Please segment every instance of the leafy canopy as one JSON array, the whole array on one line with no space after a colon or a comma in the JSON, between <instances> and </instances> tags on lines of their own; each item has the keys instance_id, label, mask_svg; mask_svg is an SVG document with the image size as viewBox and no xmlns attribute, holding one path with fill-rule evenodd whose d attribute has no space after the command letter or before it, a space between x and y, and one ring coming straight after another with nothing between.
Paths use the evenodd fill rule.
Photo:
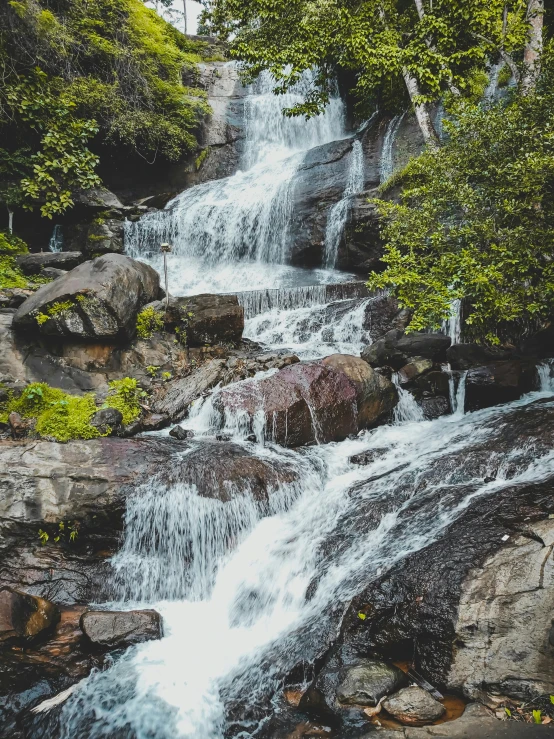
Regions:
<instances>
[{"instance_id":1,"label":"leafy canopy","mask_svg":"<svg viewBox=\"0 0 554 739\"><path fill-rule=\"evenodd\" d=\"M436 100L444 90L453 85L463 91L469 70L479 64L483 65L489 52L501 48L508 52L523 48L527 35L525 3L500 0L436 0L432 3L424 2L425 12L421 19L413 0L298 0L292 3L287 0L214 0L209 18L212 28L231 38L233 56L245 62L246 76L255 77L262 69L269 69L278 81L277 90L283 90L297 80L302 71L312 68L319 69L319 85L293 113L315 114L327 103L329 95L329 84L337 68L351 71L355 80L353 90L364 108L387 96L388 89L398 90L396 105L405 106L406 102L402 79L405 70L418 82L420 93L419 102Z\"/></svg>"},{"instance_id":2,"label":"leafy canopy","mask_svg":"<svg viewBox=\"0 0 554 739\"><path fill-rule=\"evenodd\" d=\"M9 0L0 5L0 71L2 75L0 90L0 199L9 206L39 207L46 218L62 212L72 205L71 192L98 184L97 165L100 154L137 156L151 162L158 158L176 162L197 149L196 132L200 119L209 111L204 91L187 86L184 79L195 80L196 66L207 54L207 44L188 39L137 0Z\"/></svg>"},{"instance_id":3,"label":"leafy canopy","mask_svg":"<svg viewBox=\"0 0 554 739\"><path fill-rule=\"evenodd\" d=\"M384 220L385 256L386 271L370 276L369 285L373 288L393 288L402 304L414 311L410 329L437 328L448 315L450 301L464 297L469 304L468 329L475 338L495 343L526 322L540 323L548 318L554 307L554 119L554 53L551 45L543 56L542 73L535 91L525 96L514 94L506 101L491 105L457 101L444 124L450 139L440 150L427 152L412 160L399 178L403 188L400 202L375 201Z\"/></svg>"}]
</instances>

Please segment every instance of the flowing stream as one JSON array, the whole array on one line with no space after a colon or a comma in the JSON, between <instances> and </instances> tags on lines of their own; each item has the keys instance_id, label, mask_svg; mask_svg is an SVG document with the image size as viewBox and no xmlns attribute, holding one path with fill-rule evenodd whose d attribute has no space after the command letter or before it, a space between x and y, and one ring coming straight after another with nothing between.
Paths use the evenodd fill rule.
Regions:
<instances>
[{"instance_id":1,"label":"flowing stream","mask_svg":"<svg viewBox=\"0 0 554 739\"><path fill-rule=\"evenodd\" d=\"M190 454L222 429L251 455L288 474L270 486L266 499L255 498L247 477L228 485L226 502L202 496L189 480L169 485L156 478L144 481L128 499L123 545L111 562L118 608L151 607L163 615L164 638L126 650L106 671L93 673L64 703L59 722L62 739L211 739L257 737L280 694L286 674L302 661L311 662L333 635L342 612L354 594L407 555L429 545L478 498L520 481L540 480L554 474L554 452L538 447L530 451L511 437L483 461L482 446L501 437L516 417L533 413L538 404L554 404L553 368L545 363L538 374L536 391L517 402L463 415L463 381L453 390L457 413L427 422L410 394L402 390L394 422L345 441L290 451L273 444L267 429L254 427L257 443L248 440L252 430L241 418L222 418L215 412L212 397L194 403L188 422L198 436L182 453ZM232 177L192 188L176 198L166 209L127 226L127 252L158 265L154 244L168 239L174 246L171 269L174 293L235 290L246 312L246 336L273 348L290 348L306 359L338 351L356 354L371 338L363 319L370 300L363 288L325 269L308 276L287 266L287 223L294 174L308 148L345 136L343 104L334 98L326 115L308 122L285 119L280 110L296 102L299 90L277 99L270 92L270 80L263 77L246 103L247 145L242 170ZM342 204L359 188L358 147L353 146L351 176ZM345 213L337 207L330 219L334 242ZM368 451L376 452L368 465L353 464L350 457ZM387 132L387 150L391 152L397 118ZM246 381L248 392L256 393L256 378ZM389 176L390 162L384 162L383 176ZM382 510L377 519L367 513Z\"/></svg>"}]
</instances>

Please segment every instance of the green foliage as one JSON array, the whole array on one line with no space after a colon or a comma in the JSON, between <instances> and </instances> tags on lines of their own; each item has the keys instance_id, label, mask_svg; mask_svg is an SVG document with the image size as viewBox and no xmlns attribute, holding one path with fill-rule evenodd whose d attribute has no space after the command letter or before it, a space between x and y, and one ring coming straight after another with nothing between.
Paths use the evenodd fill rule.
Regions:
<instances>
[{"instance_id":1,"label":"green foliage","mask_svg":"<svg viewBox=\"0 0 554 739\"><path fill-rule=\"evenodd\" d=\"M141 413L141 408L140 401L146 394L139 387L136 379L132 378L126 378L110 382L109 386L110 390L104 407L109 407L117 409L122 413L124 425L128 425L138 419Z\"/></svg>"},{"instance_id":2,"label":"green foliage","mask_svg":"<svg viewBox=\"0 0 554 739\"><path fill-rule=\"evenodd\" d=\"M96 170L100 153L110 150L112 155L134 153L150 162L159 157L175 162L198 147L195 135L200 120L209 110L204 91L187 87L182 80L185 74L190 78L206 52L206 44L188 39L138 0L76 0L54 3L49 0L16 0L0 5L0 66L3 70L0 91L0 200L11 206L40 207L43 216L50 218L72 206L72 192L98 185Z\"/></svg>"},{"instance_id":3,"label":"green foliage","mask_svg":"<svg viewBox=\"0 0 554 739\"><path fill-rule=\"evenodd\" d=\"M65 301L63 302L56 302L48 308L46 313L39 312L35 317L36 322L40 326L47 322L50 319L74 308L74 305L72 301ZM76 299L80 302L85 301L85 296L78 295Z\"/></svg>"},{"instance_id":4,"label":"green foliage","mask_svg":"<svg viewBox=\"0 0 554 739\"><path fill-rule=\"evenodd\" d=\"M157 366L150 365L146 367L146 372L153 378L156 376L158 372L160 368L161 367Z\"/></svg>"},{"instance_id":5,"label":"green foliage","mask_svg":"<svg viewBox=\"0 0 554 739\"><path fill-rule=\"evenodd\" d=\"M20 239L8 233L0 231L0 288L26 288L28 285L28 280L23 274L15 261L15 257L28 252L27 245Z\"/></svg>"},{"instance_id":6,"label":"green foliage","mask_svg":"<svg viewBox=\"0 0 554 739\"><path fill-rule=\"evenodd\" d=\"M53 542L57 544L61 543L70 544L74 543L78 537L80 525L78 521L60 521L51 533L49 533L43 529L39 529L38 534L42 546L44 546L52 539Z\"/></svg>"},{"instance_id":7,"label":"green foliage","mask_svg":"<svg viewBox=\"0 0 554 739\"><path fill-rule=\"evenodd\" d=\"M147 339L151 338L154 332L163 330L164 324L164 318L163 313L157 311L152 307L147 307L138 314L136 324L136 332L138 337L142 339Z\"/></svg>"},{"instance_id":8,"label":"green foliage","mask_svg":"<svg viewBox=\"0 0 554 739\"><path fill-rule=\"evenodd\" d=\"M34 383L27 386L19 398L12 398L7 401L5 409L5 413L17 412L24 418L32 418L36 419L35 431L42 436L51 437L62 443L74 439L92 439L100 436L99 430L89 424L97 409L93 395L77 396L70 395L59 389L50 387L47 383Z\"/></svg>"},{"instance_id":9,"label":"green foliage","mask_svg":"<svg viewBox=\"0 0 554 739\"><path fill-rule=\"evenodd\" d=\"M417 81L420 91L417 102L433 101L453 85L464 92L468 72L475 67L484 67L488 57L501 49L508 53L522 49L527 39L526 3L501 0L438 0L422 3L426 11L420 19L415 3L401 0L301 0L292 3L288 0L217 0L205 19L213 29L231 39L232 55L246 63L246 75L249 80L267 68L277 79L276 90L283 91L296 81L304 70L318 68L318 74L315 87L308 92L303 103L291 109L290 114L314 115L328 102L331 81L337 68L351 72L351 79L355 80L353 92L366 108L369 99L381 109L393 107L405 109L407 98L404 86L405 71Z\"/></svg>"},{"instance_id":10,"label":"green foliage","mask_svg":"<svg viewBox=\"0 0 554 739\"><path fill-rule=\"evenodd\" d=\"M542 720L541 710L533 710L532 712L533 720L535 724L541 724Z\"/></svg>"},{"instance_id":11,"label":"green foliage","mask_svg":"<svg viewBox=\"0 0 554 739\"><path fill-rule=\"evenodd\" d=\"M199 171L208 156L209 152L209 147L205 147L201 152L195 161L195 167L196 171Z\"/></svg>"},{"instance_id":12,"label":"green foliage","mask_svg":"<svg viewBox=\"0 0 554 739\"><path fill-rule=\"evenodd\" d=\"M445 125L450 139L441 149L423 154L410 162L403 174L404 188L401 203L376 201L385 222L383 233L386 243L384 261L387 267L382 274L371 273L369 284L372 288L393 288L402 305L415 311L409 329L437 328L449 312L450 301L464 297L469 304L468 329L475 339L498 343L502 338L502 330L527 322L537 323L548 319L554 307L554 129L554 63L552 49L548 48L543 59L543 71L535 92L525 96L512 96L507 102L489 106L462 102L452 107Z\"/></svg>"}]
</instances>

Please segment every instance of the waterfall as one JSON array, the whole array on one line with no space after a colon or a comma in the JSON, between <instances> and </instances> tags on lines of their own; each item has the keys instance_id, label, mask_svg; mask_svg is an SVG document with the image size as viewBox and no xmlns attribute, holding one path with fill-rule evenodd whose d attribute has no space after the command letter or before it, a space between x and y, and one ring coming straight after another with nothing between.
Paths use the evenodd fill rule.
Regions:
<instances>
[{"instance_id":1,"label":"waterfall","mask_svg":"<svg viewBox=\"0 0 554 739\"><path fill-rule=\"evenodd\" d=\"M539 391L547 393L554 393L554 359L548 359L537 366L538 381L539 385Z\"/></svg>"},{"instance_id":2,"label":"waterfall","mask_svg":"<svg viewBox=\"0 0 554 739\"><path fill-rule=\"evenodd\" d=\"M394 162L394 154L393 149L396 136L405 114L405 113L392 118L387 127L384 138L381 156L380 171L380 183L383 184L391 177L394 172L395 167Z\"/></svg>"},{"instance_id":3,"label":"waterfall","mask_svg":"<svg viewBox=\"0 0 554 739\"><path fill-rule=\"evenodd\" d=\"M49 250L52 252L61 252L63 249L64 242L62 229L61 225L55 225L49 242Z\"/></svg>"},{"instance_id":4,"label":"waterfall","mask_svg":"<svg viewBox=\"0 0 554 739\"><path fill-rule=\"evenodd\" d=\"M365 183L364 174L364 154L362 145L359 140L355 140L352 146L350 166L347 177L347 183L343 194L343 198L330 209L327 221L325 240L325 266L330 269L335 268L340 243L348 215L353 196L363 192Z\"/></svg>"},{"instance_id":5,"label":"waterfall","mask_svg":"<svg viewBox=\"0 0 554 739\"><path fill-rule=\"evenodd\" d=\"M450 316L442 323L442 333L450 337L452 345L461 343L462 329L462 302L460 298L452 301L450 308Z\"/></svg>"},{"instance_id":6,"label":"waterfall","mask_svg":"<svg viewBox=\"0 0 554 739\"><path fill-rule=\"evenodd\" d=\"M483 95L483 101L486 103L490 103L494 101L498 90L498 80L499 74L504 64L502 61L493 65L492 66L489 72L489 81Z\"/></svg>"},{"instance_id":7,"label":"waterfall","mask_svg":"<svg viewBox=\"0 0 554 739\"><path fill-rule=\"evenodd\" d=\"M397 389L399 400L393 411L393 423L398 425L408 423L422 422L425 418L422 408L419 406L414 397L410 392L402 388L397 373L393 373L392 380Z\"/></svg>"},{"instance_id":8,"label":"waterfall","mask_svg":"<svg viewBox=\"0 0 554 739\"><path fill-rule=\"evenodd\" d=\"M146 604L162 612L165 638L130 649L105 671L94 671L66 701L59 720L60 739L107 739L114 736L134 736L138 739L219 739L232 735L255 736L290 670L303 661L309 662L321 654L322 646L337 633L336 617L357 592L397 564L403 558L432 544L465 512L472 501L520 483L541 482L554 474L554 453L536 438L533 454L521 447L520 435L505 432L527 414L540 413L536 392L517 402L468 414L455 420L446 417L421 424L382 426L353 440L303 450L302 454L266 448L258 452L289 460L294 457L301 476L294 496L263 511L247 500L226 509L216 501L200 500L183 482L169 488L152 480L129 501L123 550L114 568L127 593L146 598ZM350 463L350 456L372 450L380 452L367 467ZM483 444L502 438L497 450L483 456ZM382 504L382 516L373 517Z\"/></svg>"},{"instance_id":9,"label":"waterfall","mask_svg":"<svg viewBox=\"0 0 554 739\"><path fill-rule=\"evenodd\" d=\"M311 305L286 310L278 307L255 316L245 322L245 337L274 349L287 349L296 354L302 359L313 359L336 353L342 353L359 355L364 346L371 343L370 331L365 327L366 313L372 298L341 300L320 305Z\"/></svg>"},{"instance_id":10,"label":"waterfall","mask_svg":"<svg viewBox=\"0 0 554 739\"><path fill-rule=\"evenodd\" d=\"M308 120L284 116L283 110L299 103L315 83L314 73L305 73L297 85L284 95L273 95L274 80L265 72L252 88L245 102L245 148L240 170L234 175L221 180L211 181L186 190L169 203L164 210L148 214L135 223L127 222L125 230L126 251L131 257L147 259L157 269L160 265L159 243L171 243L174 251L169 260L170 288L174 293L187 294L204 291L229 291L229 286L240 289L263 287L275 282L280 274L271 265L284 265L288 260L290 240L291 197L295 174L309 149L344 137L345 107L339 96L333 97L324 113Z\"/></svg>"}]
</instances>

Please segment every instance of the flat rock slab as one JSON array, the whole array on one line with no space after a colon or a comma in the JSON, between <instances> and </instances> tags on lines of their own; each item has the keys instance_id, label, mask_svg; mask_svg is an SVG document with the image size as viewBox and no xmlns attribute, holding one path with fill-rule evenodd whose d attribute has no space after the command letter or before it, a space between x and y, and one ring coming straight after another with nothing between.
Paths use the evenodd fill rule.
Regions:
<instances>
[{"instance_id":1,"label":"flat rock slab","mask_svg":"<svg viewBox=\"0 0 554 739\"><path fill-rule=\"evenodd\" d=\"M39 274L43 268L55 268L59 270L71 270L75 268L84 261L84 256L79 250L74 252L38 253L28 254L16 257L16 261L24 274L28 275Z\"/></svg>"},{"instance_id":2,"label":"flat rock slab","mask_svg":"<svg viewBox=\"0 0 554 739\"><path fill-rule=\"evenodd\" d=\"M462 717L454 721L432 726L417 728L405 728L398 731L387 730L369 734L363 739L428 739L435 737L442 737L450 739L546 739L550 736L554 736L553 730L548 726L526 724L519 722L500 721L494 718L486 708L477 704L472 704L467 707Z\"/></svg>"},{"instance_id":3,"label":"flat rock slab","mask_svg":"<svg viewBox=\"0 0 554 739\"><path fill-rule=\"evenodd\" d=\"M114 611L89 611L83 614L80 620L80 625L83 632L92 643L96 645L110 647L121 647L162 638L162 622L160 614L154 610L137 611L120 612Z\"/></svg>"}]
</instances>

